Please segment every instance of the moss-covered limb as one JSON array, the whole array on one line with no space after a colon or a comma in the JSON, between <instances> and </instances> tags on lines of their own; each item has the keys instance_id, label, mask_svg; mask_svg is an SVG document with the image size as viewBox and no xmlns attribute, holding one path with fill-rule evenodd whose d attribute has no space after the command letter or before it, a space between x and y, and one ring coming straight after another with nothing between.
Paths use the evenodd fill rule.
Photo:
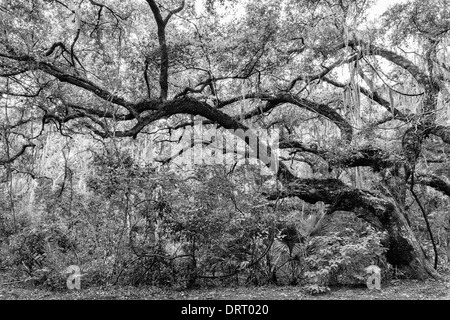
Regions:
<instances>
[{"instance_id":1,"label":"moss-covered limb","mask_svg":"<svg viewBox=\"0 0 450 320\"><path fill-rule=\"evenodd\" d=\"M310 145L291 139L287 140L285 139L280 141L279 146L280 149L291 149L295 152L299 152L303 154L307 153L315 156L318 160L327 162L330 167L371 167L376 172L380 171L383 169L391 167L399 163L403 159L394 159L386 152L379 148L368 146L360 148L348 148L344 150L341 149L337 150L327 150L324 148L319 148L315 145Z\"/></svg>"},{"instance_id":2,"label":"moss-covered limb","mask_svg":"<svg viewBox=\"0 0 450 320\"><path fill-rule=\"evenodd\" d=\"M442 193L450 197L450 183L445 180L445 179L432 174L425 174L421 173L416 175L416 182L417 182L421 184L429 186Z\"/></svg>"},{"instance_id":3,"label":"moss-covered limb","mask_svg":"<svg viewBox=\"0 0 450 320\"><path fill-rule=\"evenodd\" d=\"M347 153L345 157L334 159L330 159L330 164L335 166L354 167L370 167L374 169L374 171L379 171L382 169L393 166L396 162L390 159L388 154L380 149L376 148L361 148L363 149L353 150Z\"/></svg>"},{"instance_id":4,"label":"moss-covered limb","mask_svg":"<svg viewBox=\"0 0 450 320\"><path fill-rule=\"evenodd\" d=\"M387 225L393 217L389 214L394 208L392 202L380 194L377 194L364 190L353 188L336 179L298 179L293 182L286 184L285 188L279 192L275 192L267 196L269 199L274 200L278 198L293 197L297 197L309 203L323 202L328 205L328 212L331 213L337 211L346 211L353 212L359 217L365 220L379 230L385 230Z\"/></svg>"}]
</instances>

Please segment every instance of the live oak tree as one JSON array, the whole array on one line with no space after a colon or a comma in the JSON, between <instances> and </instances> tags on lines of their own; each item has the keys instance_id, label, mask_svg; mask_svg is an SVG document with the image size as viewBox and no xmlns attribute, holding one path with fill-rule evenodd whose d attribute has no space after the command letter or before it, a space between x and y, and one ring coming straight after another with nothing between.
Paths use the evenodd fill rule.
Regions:
<instances>
[{"instance_id":1,"label":"live oak tree","mask_svg":"<svg viewBox=\"0 0 450 320\"><path fill-rule=\"evenodd\" d=\"M406 200L412 197L421 204L413 185L422 184L450 196L450 181L434 170L445 171L450 132L448 121L448 89L450 66L447 61L450 6L447 0L410 1L393 6L377 21L368 22L367 17L373 8L373 1L366 0L184 1L126 1L6 0L0 6L0 104L2 115L0 164L10 171L13 163L31 151L44 128L53 124L63 136L89 132L103 139L133 138L152 133L156 127L169 133L182 130L200 119L205 127L216 124L221 129L245 130L250 137L256 137L260 129L280 131L279 154L271 152L272 162L279 161L277 176L283 187L265 195L270 201L286 197L297 197L309 203L325 202L328 214L338 211L350 211L377 228L388 232L388 259L392 264L410 268L420 276L441 277L426 258L408 219L408 210L413 210ZM295 169L297 163L304 163L312 170L309 176L300 175ZM262 139L257 139L260 149L268 148ZM371 183L362 180L370 175ZM159 161L170 162L170 157Z\"/></svg>"}]
</instances>

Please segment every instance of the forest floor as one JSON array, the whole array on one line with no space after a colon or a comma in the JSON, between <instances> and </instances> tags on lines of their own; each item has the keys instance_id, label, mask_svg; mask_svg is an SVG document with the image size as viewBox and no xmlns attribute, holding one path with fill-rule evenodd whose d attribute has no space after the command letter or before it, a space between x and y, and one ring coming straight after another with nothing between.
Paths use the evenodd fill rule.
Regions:
<instances>
[{"instance_id":1,"label":"forest floor","mask_svg":"<svg viewBox=\"0 0 450 320\"><path fill-rule=\"evenodd\" d=\"M164 289L153 287L128 287L118 286L82 288L78 291L52 291L40 288L36 288L19 283L13 284L2 284L0 276L0 300L450 300L450 277L445 281L437 281L397 280L383 283L380 291L368 289L364 287L348 287L332 288L330 292L318 295L311 295L302 288L294 286L276 286L244 287L185 290Z\"/></svg>"}]
</instances>

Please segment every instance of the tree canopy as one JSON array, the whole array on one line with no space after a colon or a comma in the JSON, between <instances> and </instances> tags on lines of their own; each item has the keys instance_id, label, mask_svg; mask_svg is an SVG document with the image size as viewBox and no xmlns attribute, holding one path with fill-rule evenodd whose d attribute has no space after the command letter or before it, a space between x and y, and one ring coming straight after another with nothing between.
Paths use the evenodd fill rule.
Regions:
<instances>
[{"instance_id":1,"label":"tree canopy","mask_svg":"<svg viewBox=\"0 0 450 320\"><path fill-rule=\"evenodd\" d=\"M20 171L20 160L42 144L42 134L49 128L56 128L60 135L72 137L80 135L97 139L136 139L166 135L157 142L161 145L175 145L170 138L201 120L205 129L214 126L220 129L243 130L252 137L275 130L279 132L278 152L270 153L279 166L275 174L282 188L263 191L269 201L295 196L309 203L325 202L327 215L339 211L350 211L379 229L388 231L390 252L410 252L404 263L421 273L440 277L425 256L408 220L408 212L413 207L405 201L412 196L422 206L413 186L419 183L450 197L447 154L450 142L449 101L450 65L447 58L449 53L450 3L446 0L412 0L393 5L380 17L371 17L374 0L290 0L260 1L209 0L125 1L6 0L0 6L0 74L1 146L0 163L8 174ZM160 154L151 160L171 164L172 155ZM268 148L263 139L256 139L258 145L251 148Z\"/></svg>"}]
</instances>

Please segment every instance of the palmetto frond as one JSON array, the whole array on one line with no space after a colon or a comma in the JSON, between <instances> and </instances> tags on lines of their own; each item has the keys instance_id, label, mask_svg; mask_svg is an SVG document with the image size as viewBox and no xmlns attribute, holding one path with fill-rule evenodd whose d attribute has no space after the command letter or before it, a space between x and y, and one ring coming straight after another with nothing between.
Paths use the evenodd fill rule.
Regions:
<instances>
[{"instance_id":1,"label":"palmetto frond","mask_svg":"<svg viewBox=\"0 0 450 320\"><path fill-rule=\"evenodd\" d=\"M295 224L292 224L284 228L276 238L273 244L272 250L273 264L273 268L283 265L287 261L306 255L313 253L316 248L315 245L311 245L309 241L308 241L310 237L325 235L329 230L331 225L328 219L325 218L325 213L323 211L307 216L302 213L300 217Z\"/></svg>"},{"instance_id":2,"label":"palmetto frond","mask_svg":"<svg viewBox=\"0 0 450 320\"><path fill-rule=\"evenodd\" d=\"M271 254L272 258L272 266L271 271L273 271L277 268L285 265L288 261L295 260L304 253L304 247L300 243L296 243L290 248L286 243L278 239L274 241Z\"/></svg>"},{"instance_id":3,"label":"palmetto frond","mask_svg":"<svg viewBox=\"0 0 450 320\"><path fill-rule=\"evenodd\" d=\"M307 218L302 214L296 226L298 231L303 238L311 237L316 236L320 236L326 234L329 230L331 225L326 218L326 214L323 212L317 212L316 214L310 215Z\"/></svg>"}]
</instances>

